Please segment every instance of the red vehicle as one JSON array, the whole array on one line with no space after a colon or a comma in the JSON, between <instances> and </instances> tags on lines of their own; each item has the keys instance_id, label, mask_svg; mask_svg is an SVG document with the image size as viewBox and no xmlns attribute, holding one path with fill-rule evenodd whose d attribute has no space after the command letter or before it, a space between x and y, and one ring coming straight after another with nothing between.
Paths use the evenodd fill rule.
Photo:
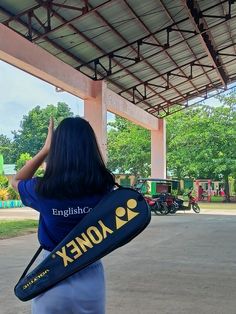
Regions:
<instances>
[{"instance_id":1,"label":"red vehicle","mask_svg":"<svg viewBox=\"0 0 236 314\"><path fill-rule=\"evenodd\" d=\"M200 213L200 208L196 200L196 198L192 196L192 190L186 195L188 195L189 201L188 205L188 209L191 209L192 206L192 208L196 213Z\"/></svg>"},{"instance_id":2,"label":"red vehicle","mask_svg":"<svg viewBox=\"0 0 236 314\"><path fill-rule=\"evenodd\" d=\"M188 198L188 206L183 205L184 201L182 199L176 198L175 197L174 202L175 210L172 211L172 213L176 212L178 210L189 210L193 209L195 213L200 213L200 208L197 202L195 197L192 196L192 190L187 194Z\"/></svg>"},{"instance_id":3,"label":"red vehicle","mask_svg":"<svg viewBox=\"0 0 236 314\"><path fill-rule=\"evenodd\" d=\"M159 198L155 198L144 196L144 198L149 206L151 210L152 211L157 215L167 215L169 211L168 206L167 208L167 203Z\"/></svg>"}]
</instances>

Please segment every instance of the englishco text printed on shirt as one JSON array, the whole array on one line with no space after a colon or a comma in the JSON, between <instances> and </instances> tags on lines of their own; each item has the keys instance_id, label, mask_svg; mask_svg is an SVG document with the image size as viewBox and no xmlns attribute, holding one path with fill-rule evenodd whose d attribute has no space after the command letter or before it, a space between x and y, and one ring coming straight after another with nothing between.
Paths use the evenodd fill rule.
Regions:
<instances>
[{"instance_id":1,"label":"englishco text printed on shirt","mask_svg":"<svg viewBox=\"0 0 236 314\"><path fill-rule=\"evenodd\" d=\"M93 209L87 206L83 207L83 208L78 206L77 208L70 208L62 210L60 209L52 208L52 214L56 216L59 216L68 217L72 215L86 214L90 212Z\"/></svg>"},{"instance_id":2,"label":"englishco text printed on shirt","mask_svg":"<svg viewBox=\"0 0 236 314\"><path fill-rule=\"evenodd\" d=\"M99 259L119 247L127 243L139 234L149 224L151 217L150 211L142 195L133 189L124 188L120 188L111 192L105 197L100 202L94 209L83 218L80 222L65 238L47 257L47 258L25 277L19 281L15 288L15 293L17 297L23 301L28 300L47 290L57 283Z\"/></svg>"}]
</instances>

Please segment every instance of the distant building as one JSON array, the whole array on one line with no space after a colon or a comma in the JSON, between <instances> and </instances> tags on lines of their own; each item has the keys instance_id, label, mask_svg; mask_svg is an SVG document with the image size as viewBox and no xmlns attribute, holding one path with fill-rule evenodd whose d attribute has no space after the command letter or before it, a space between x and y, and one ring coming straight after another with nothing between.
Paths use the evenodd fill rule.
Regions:
<instances>
[{"instance_id":1,"label":"distant building","mask_svg":"<svg viewBox=\"0 0 236 314\"><path fill-rule=\"evenodd\" d=\"M3 167L3 171L4 177L5 175L8 179L8 180L12 178L16 173L15 167L17 166L14 164L4 164Z\"/></svg>"}]
</instances>

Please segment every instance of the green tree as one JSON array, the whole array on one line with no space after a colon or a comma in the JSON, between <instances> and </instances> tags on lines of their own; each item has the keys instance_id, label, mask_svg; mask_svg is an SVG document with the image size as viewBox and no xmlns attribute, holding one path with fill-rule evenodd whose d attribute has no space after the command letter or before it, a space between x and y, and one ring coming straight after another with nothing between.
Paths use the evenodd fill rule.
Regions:
<instances>
[{"instance_id":1,"label":"green tree","mask_svg":"<svg viewBox=\"0 0 236 314\"><path fill-rule=\"evenodd\" d=\"M118 171L121 173L128 171L136 175L146 176L150 175L150 160L151 156L150 149L150 132L147 130L128 121L123 118L116 116L114 122L109 123L108 140L108 168L114 171Z\"/></svg>"},{"instance_id":2,"label":"green tree","mask_svg":"<svg viewBox=\"0 0 236 314\"><path fill-rule=\"evenodd\" d=\"M2 154L4 158L4 162L5 164L14 163L12 148L13 150L13 144L11 140L6 136L2 134L0 134L0 154Z\"/></svg>"},{"instance_id":3,"label":"green tree","mask_svg":"<svg viewBox=\"0 0 236 314\"><path fill-rule=\"evenodd\" d=\"M203 105L196 108L180 112L167 118L167 159L168 169L174 171L174 174L179 178L186 176L198 178L224 179L225 183L226 196L229 197L229 186L228 182L229 176L234 174L236 170L236 94L231 94L219 98L223 106L207 106Z\"/></svg>"},{"instance_id":4,"label":"green tree","mask_svg":"<svg viewBox=\"0 0 236 314\"><path fill-rule=\"evenodd\" d=\"M40 149L43 145L47 135L48 125L50 116L54 116L55 126L64 119L64 118L74 116L67 104L60 102L55 106L53 105L49 105L45 108L40 108L40 106L37 106L30 111L27 115L23 116L20 126L20 130L13 132L14 138L14 152L15 160L19 159L20 154L27 152L32 156L36 154Z\"/></svg>"}]
</instances>

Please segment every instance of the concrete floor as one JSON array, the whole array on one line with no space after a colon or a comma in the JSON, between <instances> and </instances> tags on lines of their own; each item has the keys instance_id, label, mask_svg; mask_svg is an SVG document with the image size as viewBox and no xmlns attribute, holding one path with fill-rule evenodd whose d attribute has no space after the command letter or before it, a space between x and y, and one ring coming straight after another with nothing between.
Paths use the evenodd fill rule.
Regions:
<instances>
[{"instance_id":1,"label":"concrete floor","mask_svg":"<svg viewBox=\"0 0 236 314\"><path fill-rule=\"evenodd\" d=\"M153 216L152 221L148 228L129 244L112 253L103 260L107 271L107 314L185 314L236 314L236 216L224 215L214 215L180 214L175 216ZM13 288L26 263L37 247L35 234L0 241L0 314L30 314L30 302L22 303L13 296Z\"/></svg>"}]
</instances>

